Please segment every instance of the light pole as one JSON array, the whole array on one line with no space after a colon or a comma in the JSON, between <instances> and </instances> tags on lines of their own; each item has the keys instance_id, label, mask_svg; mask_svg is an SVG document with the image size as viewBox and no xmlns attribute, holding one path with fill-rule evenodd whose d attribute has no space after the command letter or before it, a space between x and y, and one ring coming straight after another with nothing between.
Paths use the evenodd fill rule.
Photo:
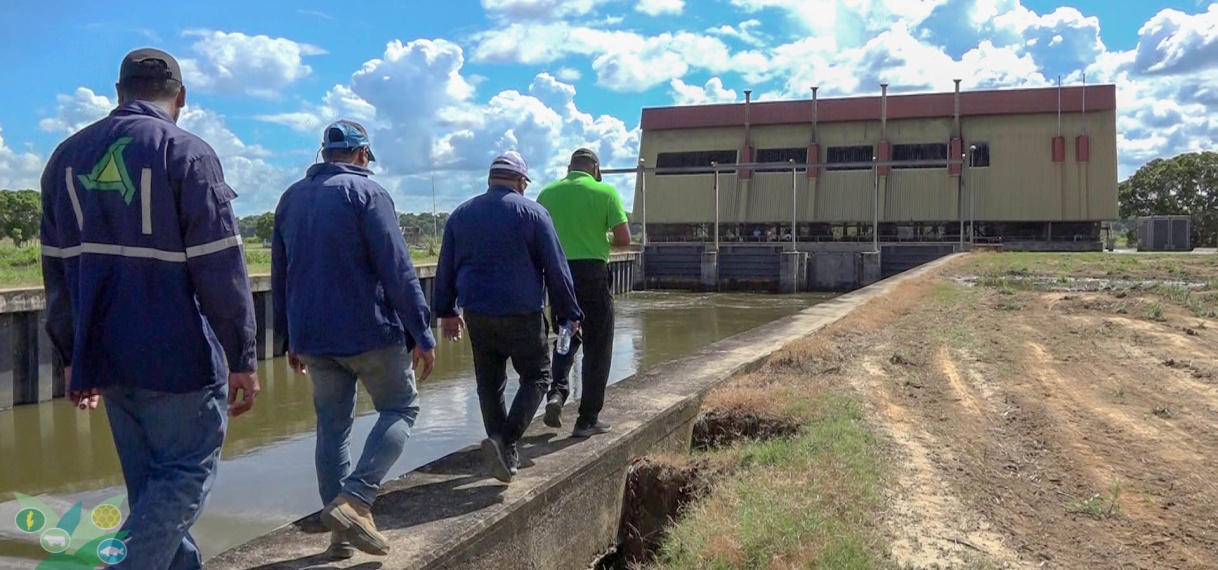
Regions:
<instances>
[{"instance_id":1,"label":"light pole","mask_svg":"<svg viewBox=\"0 0 1218 570\"><path fill-rule=\"evenodd\" d=\"M713 231L714 239L714 251L718 253L719 245L719 217L720 213L719 208L720 199L719 172L717 162L712 162L713 174L714 204L714 227Z\"/></svg>"},{"instance_id":2,"label":"light pole","mask_svg":"<svg viewBox=\"0 0 1218 570\"><path fill-rule=\"evenodd\" d=\"M797 250L796 244L797 238L797 172L794 159L788 159L792 169L792 213L791 244L793 252Z\"/></svg>"},{"instance_id":3,"label":"light pole","mask_svg":"<svg viewBox=\"0 0 1218 570\"><path fill-rule=\"evenodd\" d=\"M960 181L958 183L959 194L958 198L959 218L959 248L962 253L964 250L964 234L965 236L964 215L965 203L964 199L965 181L965 175L963 165L966 158L966 154L962 152L961 156L962 168Z\"/></svg>"},{"instance_id":4,"label":"light pole","mask_svg":"<svg viewBox=\"0 0 1218 570\"><path fill-rule=\"evenodd\" d=\"M644 252L647 244L647 242L646 197L646 183L645 160L640 158L638 164L638 175L640 182L642 205L641 209L642 225L642 234L641 239Z\"/></svg>"},{"instance_id":5,"label":"light pole","mask_svg":"<svg viewBox=\"0 0 1218 570\"><path fill-rule=\"evenodd\" d=\"M975 186L973 183L971 171L973 165L976 148L976 145L970 145L968 159L968 167L965 180L970 200L970 221L969 225L970 241L975 247Z\"/></svg>"},{"instance_id":6,"label":"light pole","mask_svg":"<svg viewBox=\"0 0 1218 570\"><path fill-rule=\"evenodd\" d=\"M878 181L879 177L878 168L878 156L873 153L873 244L874 253L879 253L878 224Z\"/></svg>"}]
</instances>

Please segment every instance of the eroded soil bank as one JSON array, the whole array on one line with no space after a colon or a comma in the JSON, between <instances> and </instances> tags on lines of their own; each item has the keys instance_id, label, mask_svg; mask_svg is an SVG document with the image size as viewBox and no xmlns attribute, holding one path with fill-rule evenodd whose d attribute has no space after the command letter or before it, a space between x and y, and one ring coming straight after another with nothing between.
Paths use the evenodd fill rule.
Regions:
<instances>
[{"instance_id":1,"label":"eroded soil bank","mask_svg":"<svg viewBox=\"0 0 1218 570\"><path fill-rule=\"evenodd\" d=\"M1187 256L975 254L874 301L824 331L788 347L757 372L737 379L709 399L710 408L752 411L764 417L805 417L805 430L778 443L736 445L693 455L734 458L734 467L669 533L653 566L664 568L735 567L762 568L1214 568L1218 558L1218 403L1218 258ZM1081 279L1108 279L1114 286L1063 287ZM847 412L856 401L861 413Z\"/></svg>"}]
</instances>

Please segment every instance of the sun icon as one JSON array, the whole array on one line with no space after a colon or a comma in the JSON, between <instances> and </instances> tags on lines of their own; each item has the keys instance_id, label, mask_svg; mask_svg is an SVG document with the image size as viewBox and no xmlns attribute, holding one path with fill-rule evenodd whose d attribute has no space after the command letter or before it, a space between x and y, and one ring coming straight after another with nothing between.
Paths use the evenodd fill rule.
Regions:
<instances>
[{"instance_id":1,"label":"sun icon","mask_svg":"<svg viewBox=\"0 0 1218 570\"><path fill-rule=\"evenodd\" d=\"M102 530L109 530L118 527L121 521L121 512L115 505L102 504L92 510L91 519L94 525Z\"/></svg>"}]
</instances>

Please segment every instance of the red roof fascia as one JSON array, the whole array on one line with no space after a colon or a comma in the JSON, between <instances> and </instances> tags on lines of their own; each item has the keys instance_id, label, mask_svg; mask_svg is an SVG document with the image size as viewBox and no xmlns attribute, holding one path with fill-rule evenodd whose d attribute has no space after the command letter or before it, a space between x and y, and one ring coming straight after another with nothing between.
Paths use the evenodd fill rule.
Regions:
<instances>
[{"instance_id":1,"label":"red roof fascia","mask_svg":"<svg viewBox=\"0 0 1218 570\"><path fill-rule=\"evenodd\" d=\"M961 116L1057 113L1058 109L1058 88L1041 88L962 92L960 96ZM644 130L657 130L744 126L744 103L708 105L646 108L642 112L641 125ZM954 110L954 92L939 93L892 95L888 96L888 118L892 120L926 118L952 118ZM878 96L822 99L818 103L818 118L820 123L880 120L882 99ZM812 100L752 102L750 121L753 126L769 125L810 124L812 119ZM1112 84L1086 86L1086 110L1091 111L1116 110L1116 87ZM1084 87L1074 86L1061 88L1061 112L1066 113L1082 112Z\"/></svg>"}]
</instances>

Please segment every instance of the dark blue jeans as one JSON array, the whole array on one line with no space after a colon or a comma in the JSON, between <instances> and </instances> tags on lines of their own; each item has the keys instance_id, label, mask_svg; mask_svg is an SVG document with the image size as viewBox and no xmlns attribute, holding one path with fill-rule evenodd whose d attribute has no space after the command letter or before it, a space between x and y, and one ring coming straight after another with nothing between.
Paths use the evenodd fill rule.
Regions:
<instances>
[{"instance_id":1,"label":"dark blue jeans","mask_svg":"<svg viewBox=\"0 0 1218 570\"><path fill-rule=\"evenodd\" d=\"M126 483L130 511L122 529L129 532L125 540L128 556L114 569L165 570L202 569L202 557L189 531L198 518L213 484L227 425L227 385L222 384L202 390L178 394L123 387L105 389L101 392Z\"/></svg>"}]
</instances>

